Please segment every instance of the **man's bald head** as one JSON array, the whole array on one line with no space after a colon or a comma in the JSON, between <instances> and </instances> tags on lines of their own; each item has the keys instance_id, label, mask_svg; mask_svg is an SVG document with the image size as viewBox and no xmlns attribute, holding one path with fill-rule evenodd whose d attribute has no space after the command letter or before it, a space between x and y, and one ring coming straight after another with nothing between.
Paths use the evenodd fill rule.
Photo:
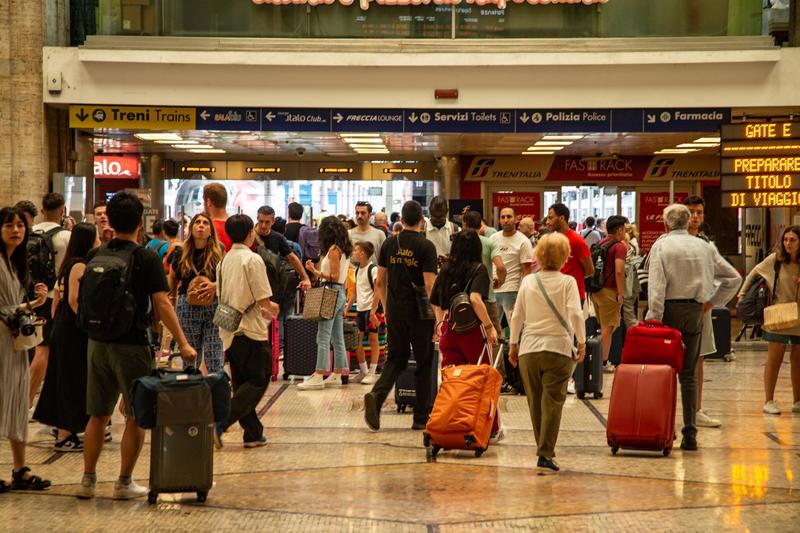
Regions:
<instances>
[{"instance_id":1,"label":"man's bald head","mask_svg":"<svg viewBox=\"0 0 800 533\"><path fill-rule=\"evenodd\" d=\"M531 217L523 217L520 221L518 226L518 230L528 237L532 235L535 229L535 223Z\"/></svg>"}]
</instances>

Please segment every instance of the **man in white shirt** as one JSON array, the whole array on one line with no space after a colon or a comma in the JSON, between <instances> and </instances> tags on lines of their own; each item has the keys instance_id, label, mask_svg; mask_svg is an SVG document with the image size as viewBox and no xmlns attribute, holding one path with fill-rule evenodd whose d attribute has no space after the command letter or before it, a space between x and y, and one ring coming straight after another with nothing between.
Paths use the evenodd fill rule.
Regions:
<instances>
[{"instance_id":1,"label":"man in white shirt","mask_svg":"<svg viewBox=\"0 0 800 533\"><path fill-rule=\"evenodd\" d=\"M42 209L41 213L44 221L31 227L31 233L39 234L48 242L48 246L52 246L54 261L54 270L50 279L44 280L34 279L33 282L45 282L49 289L47 302L37 311L46 321L43 330L43 342L36 348L34 358L31 364L30 371L29 405L33 404L34 399L45 376L49 354L49 339L52 322L51 312L53 295L53 290L57 276L60 270L70 238L71 233L61 227L61 222L64 215L65 205L65 198L59 193L47 193L42 200Z\"/></svg>"},{"instance_id":2,"label":"man in white shirt","mask_svg":"<svg viewBox=\"0 0 800 533\"><path fill-rule=\"evenodd\" d=\"M370 225L370 218L372 215L372 207L370 203L365 201L358 201L355 206L356 222L357 226L349 231L350 241L354 244L360 241L366 241L372 244L374 252L370 260L377 265L381 247L386 239L385 233L379 229Z\"/></svg>"},{"instance_id":3,"label":"man in white shirt","mask_svg":"<svg viewBox=\"0 0 800 533\"><path fill-rule=\"evenodd\" d=\"M278 303L271 302L272 291L261 256L250 251L255 240L254 223L248 215L234 215L225 220L225 229L232 242L231 248L217 268L217 292L220 305L227 305L242 312L242 317L237 329L233 332L220 327L219 331L226 357L229 361L234 392L228 421L216 424L214 438L216 447L222 448L222 435L229 426L238 421L244 430L244 448L264 446L268 440L263 434L263 428L255 409L266 391L271 373L271 347L269 341L270 321L276 317L279 311Z\"/></svg>"},{"instance_id":4,"label":"man in white shirt","mask_svg":"<svg viewBox=\"0 0 800 533\"><path fill-rule=\"evenodd\" d=\"M448 212L448 207L446 199L440 196L436 196L431 199L429 207L430 219L426 220L425 227L425 237L435 245L440 264L444 258L449 255L453 236L459 231L459 228L447 218Z\"/></svg>"},{"instance_id":5,"label":"man in white shirt","mask_svg":"<svg viewBox=\"0 0 800 533\"><path fill-rule=\"evenodd\" d=\"M740 274L714 250L711 244L689 234L687 230L691 213L685 205L673 204L664 209L664 221L668 234L658 239L651 249L649 261L648 306L647 320L659 320L681 332L684 345L683 367L679 375L681 390L684 426L681 448L690 451L697 450L696 406L697 400L697 363L700 347L703 314L714 306L724 304L734 296L741 282Z\"/></svg>"},{"instance_id":6,"label":"man in white shirt","mask_svg":"<svg viewBox=\"0 0 800 533\"><path fill-rule=\"evenodd\" d=\"M585 219L584 224L584 228L581 232L581 238L582 236L591 250L592 245L600 242L602 239L601 233L595 228L595 217L590 216Z\"/></svg>"}]
</instances>

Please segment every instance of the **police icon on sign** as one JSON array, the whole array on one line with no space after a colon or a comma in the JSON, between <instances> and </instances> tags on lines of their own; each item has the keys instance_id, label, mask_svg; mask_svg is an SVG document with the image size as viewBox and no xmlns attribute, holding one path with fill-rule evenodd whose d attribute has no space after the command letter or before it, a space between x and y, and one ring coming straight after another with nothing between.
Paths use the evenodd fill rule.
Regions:
<instances>
[{"instance_id":1,"label":"police icon on sign","mask_svg":"<svg viewBox=\"0 0 800 533\"><path fill-rule=\"evenodd\" d=\"M531 121L534 123L538 124L542 122L542 114L538 112L531 114Z\"/></svg>"}]
</instances>

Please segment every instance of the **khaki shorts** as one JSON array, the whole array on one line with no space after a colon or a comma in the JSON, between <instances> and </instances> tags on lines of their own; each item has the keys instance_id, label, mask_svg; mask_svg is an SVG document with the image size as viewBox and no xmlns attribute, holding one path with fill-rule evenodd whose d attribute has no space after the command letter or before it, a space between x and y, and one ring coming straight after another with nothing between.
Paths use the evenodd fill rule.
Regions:
<instances>
[{"instance_id":1,"label":"khaki shorts","mask_svg":"<svg viewBox=\"0 0 800 533\"><path fill-rule=\"evenodd\" d=\"M601 326L611 326L618 327L621 322L621 312L622 304L617 302L617 290L610 288L604 288L598 292L590 294L596 315Z\"/></svg>"},{"instance_id":2,"label":"khaki shorts","mask_svg":"<svg viewBox=\"0 0 800 533\"><path fill-rule=\"evenodd\" d=\"M134 380L149 375L155 366L153 357L148 346L107 343L89 339L87 352L88 362L87 401L87 413L91 416L108 416L112 415L121 392L125 403L126 414L130 416L133 412L131 390Z\"/></svg>"}]
</instances>

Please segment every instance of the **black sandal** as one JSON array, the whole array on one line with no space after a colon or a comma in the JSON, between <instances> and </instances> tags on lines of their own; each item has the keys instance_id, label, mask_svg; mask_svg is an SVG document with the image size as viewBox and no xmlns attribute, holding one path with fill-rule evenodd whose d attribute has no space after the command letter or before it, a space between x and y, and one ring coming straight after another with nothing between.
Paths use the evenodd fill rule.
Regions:
<instances>
[{"instance_id":1,"label":"black sandal","mask_svg":"<svg viewBox=\"0 0 800 533\"><path fill-rule=\"evenodd\" d=\"M22 490L39 491L47 489L51 486L51 482L35 475L30 475L25 478L25 474L31 472L30 468L26 466L18 471L12 471L12 480L11 489L16 490Z\"/></svg>"},{"instance_id":2,"label":"black sandal","mask_svg":"<svg viewBox=\"0 0 800 533\"><path fill-rule=\"evenodd\" d=\"M4 480L0 479L0 494L7 492L11 490L11 486Z\"/></svg>"}]
</instances>

